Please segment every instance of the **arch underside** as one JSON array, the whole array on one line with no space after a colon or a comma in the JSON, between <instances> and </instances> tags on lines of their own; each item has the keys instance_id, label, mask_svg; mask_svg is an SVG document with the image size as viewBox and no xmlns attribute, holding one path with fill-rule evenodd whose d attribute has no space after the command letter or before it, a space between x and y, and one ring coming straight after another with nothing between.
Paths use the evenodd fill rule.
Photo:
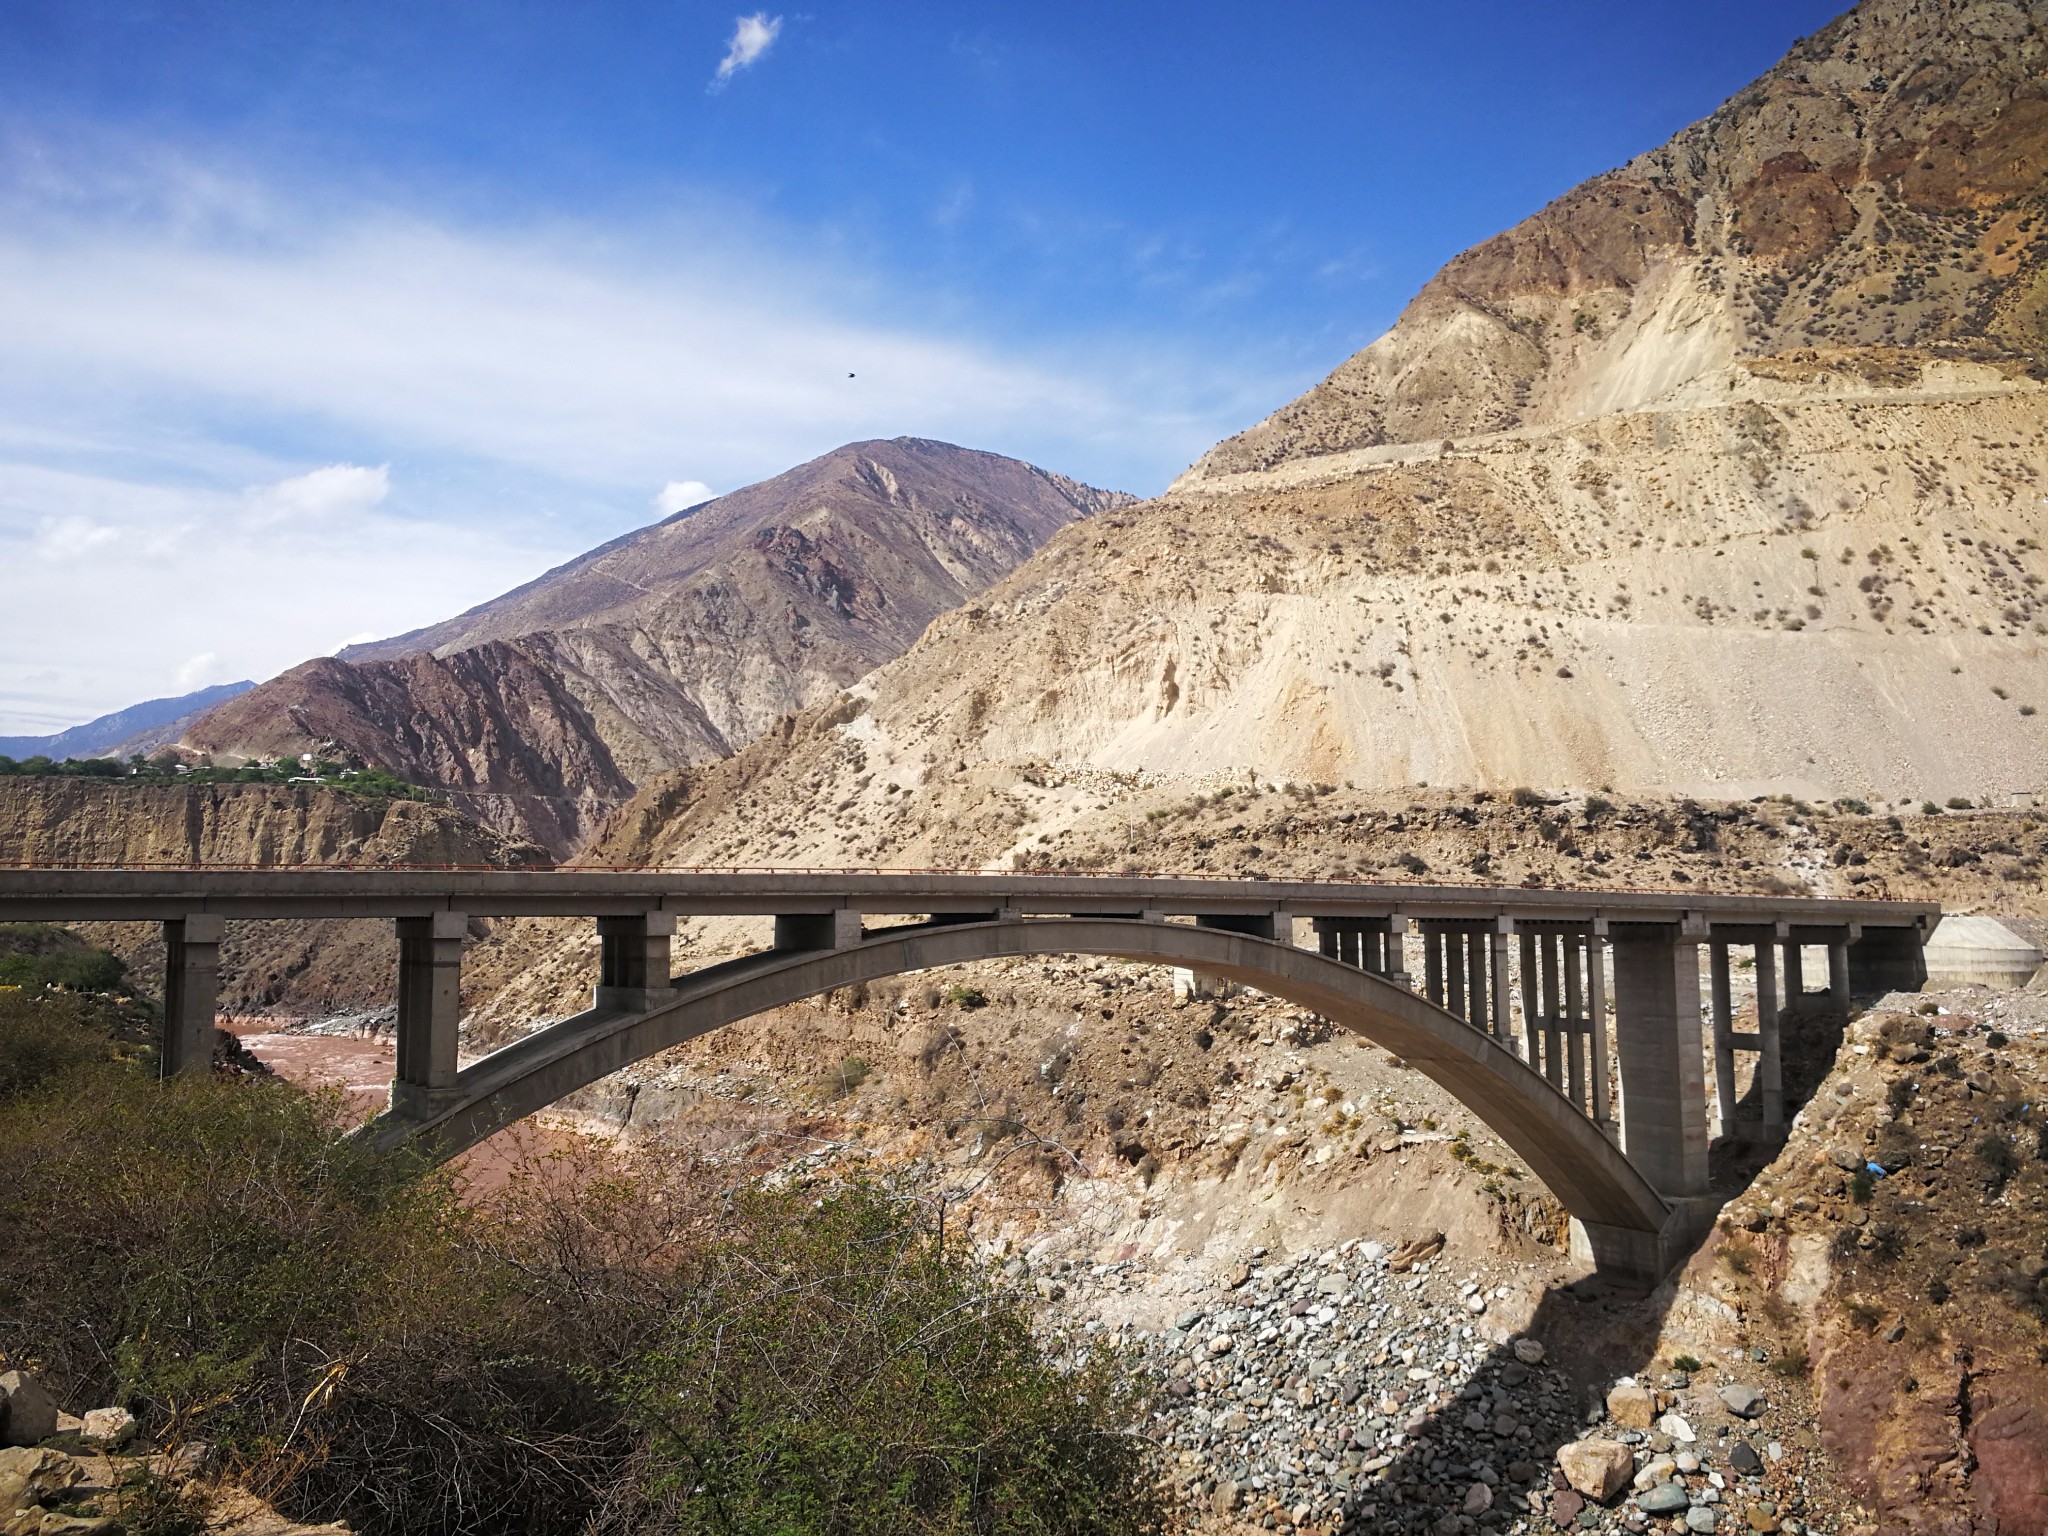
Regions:
<instances>
[{"instance_id":1,"label":"arch underside","mask_svg":"<svg viewBox=\"0 0 2048 1536\"><path fill-rule=\"evenodd\" d=\"M423 1118L385 1112L363 1129L381 1145L417 1138L438 1158L450 1157L585 1086L661 1051L728 1024L855 983L990 959L1082 953L1200 970L1269 993L1328 1018L1404 1059L1449 1092L1499 1135L1575 1216L1585 1223L1654 1234L1664 1227L1670 1208L1606 1135L1507 1045L1381 976L1289 944L1215 928L1126 918L1036 917L881 929L855 945L833 950L770 950L678 977L675 1002L640 1014L588 1012L543 1029L461 1071L449 1101Z\"/></svg>"}]
</instances>

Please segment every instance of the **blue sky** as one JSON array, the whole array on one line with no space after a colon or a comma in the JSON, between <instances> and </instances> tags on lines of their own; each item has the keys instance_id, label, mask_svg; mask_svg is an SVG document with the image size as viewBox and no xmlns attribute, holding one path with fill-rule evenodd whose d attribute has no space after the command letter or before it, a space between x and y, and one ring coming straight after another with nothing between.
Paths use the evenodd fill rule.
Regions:
<instances>
[{"instance_id":1,"label":"blue sky","mask_svg":"<svg viewBox=\"0 0 2048 1536\"><path fill-rule=\"evenodd\" d=\"M0 612L0 734L54 729L138 698L280 669L346 641L442 618L686 500L756 480L852 438L916 433L1011 453L1100 484L1153 493L1210 444L1280 405L1378 333L1444 259L1709 111L1837 9L1801 0L1438 5L888 5L751 12L697 4L12 0L0 6L0 549L18 598Z\"/></svg>"}]
</instances>

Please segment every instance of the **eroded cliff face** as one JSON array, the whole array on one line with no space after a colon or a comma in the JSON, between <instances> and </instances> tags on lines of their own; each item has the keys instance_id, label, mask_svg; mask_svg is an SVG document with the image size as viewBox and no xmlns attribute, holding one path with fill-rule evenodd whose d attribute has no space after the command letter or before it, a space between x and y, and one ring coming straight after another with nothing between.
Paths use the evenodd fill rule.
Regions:
<instances>
[{"instance_id":1,"label":"eroded cliff face","mask_svg":"<svg viewBox=\"0 0 2048 1536\"><path fill-rule=\"evenodd\" d=\"M63 778L0 778L0 864L44 866L201 866L262 867L401 864L524 867L541 861L540 849L507 840L443 805L417 801L360 799L324 787L247 784L136 786Z\"/></svg>"},{"instance_id":2,"label":"eroded cliff face","mask_svg":"<svg viewBox=\"0 0 2048 1536\"><path fill-rule=\"evenodd\" d=\"M531 838L560 855L578 846L607 811L660 771L728 756L783 715L808 706L911 646L929 622L1009 572L1062 526L1132 498L1091 488L1015 460L913 438L856 444L617 540L493 602L432 628L305 664L215 711L185 733L186 750L229 759L335 750L457 794L466 813L513 836Z\"/></svg>"},{"instance_id":3,"label":"eroded cliff face","mask_svg":"<svg viewBox=\"0 0 2048 1536\"><path fill-rule=\"evenodd\" d=\"M1379 444L1456 438L1646 406L1735 362L1820 347L1857 361L1867 349L1909 348L1933 357L2039 366L2048 296L2048 219L2041 204L2048 138L2042 0L1869 0L1795 47L1778 67L1662 147L1574 189L1515 227L1455 258L1416 296L1394 327L1304 396L1208 453L1183 483Z\"/></svg>"},{"instance_id":4,"label":"eroded cliff face","mask_svg":"<svg viewBox=\"0 0 2048 1536\"><path fill-rule=\"evenodd\" d=\"M152 866L402 866L529 867L546 862L544 851L531 844L513 842L440 803L363 800L320 786L240 785L133 786L76 779L0 778L0 864ZM278 1008L305 1013L390 1005L394 996L397 944L389 920L231 921L222 949L222 1007L229 1012ZM133 983L147 991L159 986L163 956L160 930L154 923L79 924L80 931L129 962Z\"/></svg>"}]
</instances>

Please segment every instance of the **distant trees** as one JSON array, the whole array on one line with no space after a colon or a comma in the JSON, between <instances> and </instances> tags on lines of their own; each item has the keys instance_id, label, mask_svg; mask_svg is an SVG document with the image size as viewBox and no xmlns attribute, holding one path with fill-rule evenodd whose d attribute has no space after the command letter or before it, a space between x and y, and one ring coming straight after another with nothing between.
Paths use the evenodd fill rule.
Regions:
<instances>
[{"instance_id":1,"label":"distant trees","mask_svg":"<svg viewBox=\"0 0 2048 1536\"><path fill-rule=\"evenodd\" d=\"M364 798L425 800L432 797L427 789L380 768L355 766L322 757L309 762L287 756L230 767L186 764L170 752L160 752L148 759L138 753L125 762L111 758L53 760L44 754L17 760L0 754L0 778L77 778L147 785L175 783L265 783L318 782Z\"/></svg>"}]
</instances>

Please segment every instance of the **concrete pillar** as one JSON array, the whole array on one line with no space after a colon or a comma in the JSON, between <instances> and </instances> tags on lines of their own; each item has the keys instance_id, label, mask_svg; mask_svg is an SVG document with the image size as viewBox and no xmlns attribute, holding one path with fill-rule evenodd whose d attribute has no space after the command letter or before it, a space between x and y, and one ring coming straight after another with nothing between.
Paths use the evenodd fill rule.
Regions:
<instances>
[{"instance_id":1,"label":"concrete pillar","mask_svg":"<svg viewBox=\"0 0 2048 1536\"><path fill-rule=\"evenodd\" d=\"M597 918L601 950L599 981L593 992L593 1008L606 1011L641 1013L674 1000L671 951L676 922L674 915L661 912Z\"/></svg>"},{"instance_id":2,"label":"concrete pillar","mask_svg":"<svg viewBox=\"0 0 2048 1536\"><path fill-rule=\"evenodd\" d=\"M1459 932L1448 932L1442 935L1445 994L1445 1005L1450 1012L1469 1021L1471 1017L1466 990L1467 968L1464 946L1465 936Z\"/></svg>"},{"instance_id":3,"label":"concrete pillar","mask_svg":"<svg viewBox=\"0 0 2048 1536\"><path fill-rule=\"evenodd\" d=\"M1587 935L1587 991L1590 1032L1589 1048L1592 1083L1592 1115L1596 1123L1607 1129L1612 1129L1612 1115L1609 1103L1609 1057L1606 1018L1605 939L1596 929Z\"/></svg>"},{"instance_id":4,"label":"concrete pillar","mask_svg":"<svg viewBox=\"0 0 2048 1536\"><path fill-rule=\"evenodd\" d=\"M1917 992L1927 980L1922 947L1924 936L1918 927L1866 928L1848 947L1849 986L1852 996L1874 998L1893 991Z\"/></svg>"},{"instance_id":5,"label":"concrete pillar","mask_svg":"<svg viewBox=\"0 0 2048 1536\"><path fill-rule=\"evenodd\" d=\"M1564 958L1565 1006L1568 1092L1573 1104L1585 1110L1589 1103L1584 1056L1584 1038L1588 1033L1584 1013L1582 951L1580 938L1575 934L1561 939Z\"/></svg>"},{"instance_id":6,"label":"concrete pillar","mask_svg":"<svg viewBox=\"0 0 2048 1536\"><path fill-rule=\"evenodd\" d=\"M1312 921L1318 942L1318 950L1325 957L1342 960L1341 950L1343 935L1336 929L1330 925L1330 920L1323 918L1317 918Z\"/></svg>"},{"instance_id":7,"label":"concrete pillar","mask_svg":"<svg viewBox=\"0 0 2048 1536\"><path fill-rule=\"evenodd\" d=\"M1759 1056L1756 1071L1756 1080L1762 1111L1762 1132L1766 1140L1782 1137L1784 1130L1784 1111L1782 1081L1782 1042L1777 978L1774 965L1776 946L1772 942L1756 945L1756 973Z\"/></svg>"},{"instance_id":8,"label":"concrete pillar","mask_svg":"<svg viewBox=\"0 0 2048 1536\"><path fill-rule=\"evenodd\" d=\"M159 1057L160 1076L165 1078L182 1073L209 1073L213 1062L217 1012L219 947L224 934L224 919L213 914L198 914L163 922L165 949L163 1041Z\"/></svg>"},{"instance_id":9,"label":"concrete pillar","mask_svg":"<svg viewBox=\"0 0 2048 1536\"><path fill-rule=\"evenodd\" d=\"M1680 940L1673 928L1644 924L1616 924L1612 927L1617 1047L1624 1093L1622 1128L1623 1150L1652 1184L1667 1197L1696 1195L1707 1191L1707 1132L1701 1046L1697 944Z\"/></svg>"},{"instance_id":10,"label":"concrete pillar","mask_svg":"<svg viewBox=\"0 0 2048 1536\"><path fill-rule=\"evenodd\" d=\"M1733 1041L1732 984L1727 943L1717 941L1710 944L1712 1019L1712 1039L1720 1137L1733 1140L1737 1134L1736 1109L1736 1078Z\"/></svg>"},{"instance_id":11,"label":"concrete pillar","mask_svg":"<svg viewBox=\"0 0 2048 1536\"><path fill-rule=\"evenodd\" d=\"M1411 979L1406 969L1405 944L1405 935L1407 920L1404 915L1396 914L1390 918L1386 934L1386 978L1396 986L1407 988L1411 986Z\"/></svg>"},{"instance_id":12,"label":"concrete pillar","mask_svg":"<svg viewBox=\"0 0 2048 1536\"><path fill-rule=\"evenodd\" d=\"M1805 994L1802 945L1788 934L1783 940L1783 1006L1788 1009L1796 1009L1802 1005Z\"/></svg>"},{"instance_id":13,"label":"concrete pillar","mask_svg":"<svg viewBox=\"0 0 2048 1536\"><path fill-rule=\"evenodd\" d=\"M1488 946L1484 935L1478 932L1470 932L1460 937L1466 953L1466 996L1469 1004L1467 1017L1474 1027L1484 1031L1489 1029L1487 972Z\"/></svg>"},{"instance_id":14,"label":"concrete pillar","mask_svg":"<svg viewBox=\"0 0 2048 1536\"><path fill-rule=\"evenodd\" d=\"M468 923L465 914L443 911L423 917L397 919L396 925L400 949L398 982L395 1075L390 1088L389 1107L395 1113L424 1116L453 1095L458 1066L461 951Z\"/></svg>"},{"instance_id":15,"label":"concrete pillar","mask_svg":"<svg viewBox=\"0 0 2048 1536\"><path fill-rule=\"evenodd\" d=\"M784 913L775 915L773 947L778 950L828 950L852 947L862 941L861 914L846 908L822 913Z\"/></svg>"},{"instance_id":16,"label":"concrete pillar","mask_svg":"<svg viewBox=\"0 0 2048 1536\"><path fill-rule=\"evenodd\" d=\"M1443 947L1445 938L1441 933L1425 930L1422 935L1425 976L1425 994L1430 1002L1440 1007L1445 1004Z\"/></svg>"},{"instance_id":17,"label":"concrete pillar","mask_svg":"<svg viewBox=\"0 0 2048 1536\"><path fill-rule=\"evenodd\" d=\"M1829 990L1831 1006L1845 1017L1850 1009L1850 986L1847 942L1835 941L1828 944Z\"/></svg>"},{"instance_id":18,"label":"concrete pillar","mask_svg":"<svg viewBox=\"0 0 2048 1536\"><path fill-rule=\"evenodd\" d=\"M1541 1055L1539 1039L1540 1015L1537 991L1537 960L1536 935L1525 930L1519 936L1519 975L1522 1006L1522 1057L1534 1068L1541 1071Z\"/></svg>"},{"instance_id":19,"label":"concrete pillar","mask_svg":"<svg viewBox=\"0 0 2048 1536\"><path fill-rule=\"evenodd\" d=\"M1555 934L1547 932L1539 936L1541 1013L1543 1028L1543 1074L1550 1083L1562 1091L1564 1084L1561 1044L1562 1001L1559 972L1559 939Z\"/></svg>"},{"instance_id":20,"label":"concrete pillar","mask_svg":"<svg viewBox=\"0 0 2048 1536\"><path fill-rule=\"evenodd\" d=\"M1491 1032L1495 1038L1505 1042L1511 1039L1511 985L1509 955L1509 940L1512 933L1512 918L1499 918L1490 937L1491 957Z\"/></svg>"}]
</instances>

